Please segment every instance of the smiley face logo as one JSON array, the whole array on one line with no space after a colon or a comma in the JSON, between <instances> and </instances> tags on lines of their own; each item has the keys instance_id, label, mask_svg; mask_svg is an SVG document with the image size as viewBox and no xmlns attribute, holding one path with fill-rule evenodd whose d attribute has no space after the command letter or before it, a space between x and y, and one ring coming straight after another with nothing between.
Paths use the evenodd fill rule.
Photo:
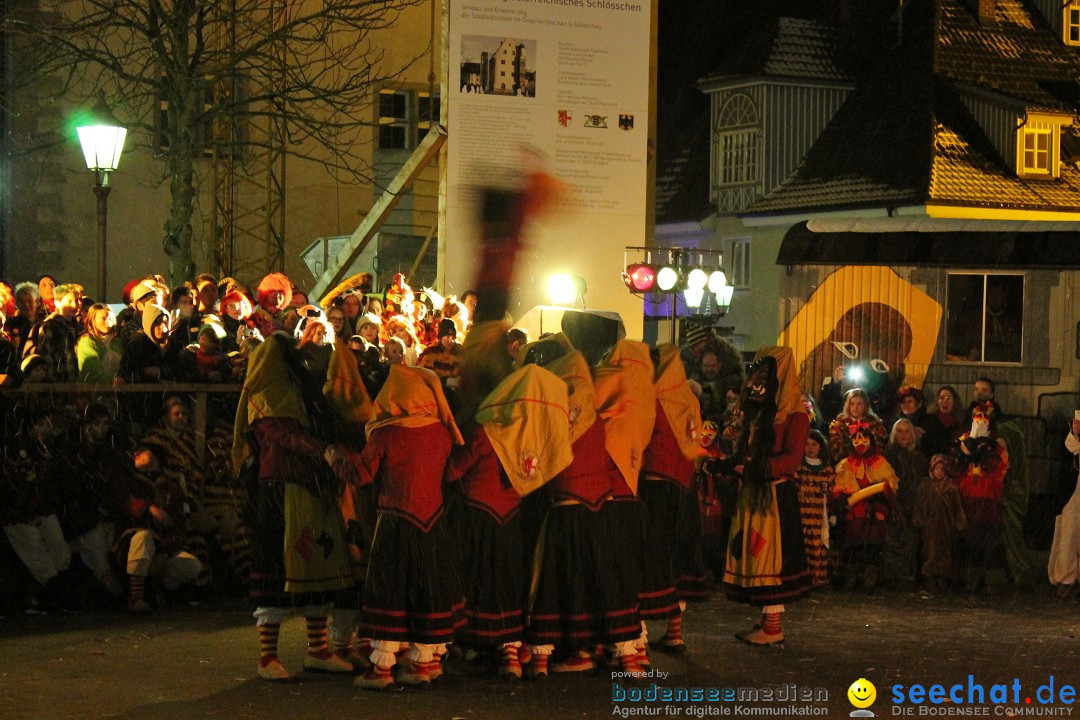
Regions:
<instances>
[{"instance_id":1,"label":"smiley face logo","mask_svg":"<svg viewBox=\"0 0 1080 720\"><path fill-rule=\"evenodd\" d=\"M873 704L876 698L876 688L871 682L864 678L860 678L853 683L849 688L847 694L849 700L854 707L864 709Z\"/></svg>"}]
</instances>

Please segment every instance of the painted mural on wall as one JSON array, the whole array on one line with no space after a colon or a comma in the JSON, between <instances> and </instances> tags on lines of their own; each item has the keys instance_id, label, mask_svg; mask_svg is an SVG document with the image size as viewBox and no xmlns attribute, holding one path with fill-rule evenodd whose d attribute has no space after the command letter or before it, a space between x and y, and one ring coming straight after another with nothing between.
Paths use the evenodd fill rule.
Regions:
<instances>
[{"instance_id":1,"label":"painted mural on wall","mask_svg":"<svg viewBox=\"0 0 1080 720\"><path fill-rule=\"evenodd\" d=\"M858 368L866 379L858 383L868 388L897 388L903 385L922 387L935 350L943 313L941 305L886 266L845 266L832 273L818 286L780 334L778 344L792 347L803 391L817 392L826 380L841 372L849 376L853 368Z\"/></svg>"}]
</instances>

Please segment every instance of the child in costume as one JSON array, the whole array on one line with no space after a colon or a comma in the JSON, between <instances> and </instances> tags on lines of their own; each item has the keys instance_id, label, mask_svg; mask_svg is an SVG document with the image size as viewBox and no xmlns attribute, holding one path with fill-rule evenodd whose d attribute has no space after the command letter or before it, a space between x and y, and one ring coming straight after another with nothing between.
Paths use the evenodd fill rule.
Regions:
<instances>
[{"instance_id":1,"label":"child in costume","mask_svg":"<svg viewBox=\"0 0 1080 720\"><path fill-rule=\"evenodd\" d=\"M867 423L871 432L874 446L884 447L888 433L884 424L872 409L869 394L861 388L854 388L845 394L843 410L829 425L829 455L837 463L848 454L851 448L848 430L851 423Z\"/></svg>"},{"instance_id":2,"label":"child in costume","mask_svg":"<svg viewBox=\"0 0 1080 720\"><path fill-rule=\"evenodd\" d=\"M921 532L921 543L922 575L930 589L936 592L944 592L954 576L954 549L958 535L966 529L967 523L958 489L949 472L949 458L943 454L936 454L930 459L929 476L923 479L917 490L911 523Z\"/></svg>"},{"instance_id":3,"label":"child in costume","mask_svg":"<svg viewBox=\"0 0 1080 720\"><path fill-rule=\"evenodd\" d=\"M802 463L795 471L795 479L797 483L807 561L814 585L819 587L828 585L828 563L829 537L828 504L835 480L835 473L829 457L827 441L819 430L809 430Z\"/></svg>"},{"instance_id":4,"label":"child in costume","mask_svg":"<svg viewBox=\"0 0 1080 720\"><path fill-rule=\"evenodd\" d=\"M394 364L374 404L374 414L366 429L367 443L362 453L357 484L362 487L379 480L378 514L372 543L359 631L372 638L371 670L356 679L357 687L376 690L393 686L392 671L403 643L410 643L409 664L398 672L396 682L408 685L427 684L441 675L441 658L457 630L464 624L462 588L452 557L441 484L452 445L464 443L436 374L425 369Z\"/></svg>"},{"instance_id":5,"label":"child in costume","mask_svg":"<svg viewBox=\"0 0 1080 720\"><path fill-rule=\"evenodd\" d=\"M1004 479L1009 467L1008 453L1004 443L997 435L996 430L1001 411L994 400L973 403L969 409L970 431L960 436L958 448L953 452L953 460L961 501L968 524L966 530L960 535L958 547L965 592L975 592L983 583L989 591L995 591L1005 583L1005 553L1003 531L1003 499Z\"/></svg>"},{"instance_id":6,"label":"child in costume","mask_svg":"<svg viewBox=\"0 0 1080 720\"><path fill-rule=\"evenodd\" d=\"M840 460L835 467L836 482L833 491L834 502L839 506L836 514L843 516L843 557L844 589L853 591L860 583L865 590L873 590L877 584L886 529L898 482L895 472L882 455L876 443L875 426L871 421L856 421L848 426L848 455Z\"/></svg>"}]
</instances>

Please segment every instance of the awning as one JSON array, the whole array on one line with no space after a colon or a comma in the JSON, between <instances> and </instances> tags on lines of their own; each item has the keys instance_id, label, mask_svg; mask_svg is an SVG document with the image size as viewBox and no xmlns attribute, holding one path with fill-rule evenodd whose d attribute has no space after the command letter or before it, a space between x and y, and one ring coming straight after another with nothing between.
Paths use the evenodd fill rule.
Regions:
<instances>
[{"instance_id":1,"label":"awning","mask_svg":"<svg viewBox=\"0 0 1080 720\"><path fill-rule=\"evenodd\" d=\"M1035 268L1080 269L1080 230L1011 230L1005 231L965 230L872 232L863 230L814 232L804 220L787 230L776 259L778 265L876 265L897 266L1031 269Z\"/></svg>"}]
</instances>

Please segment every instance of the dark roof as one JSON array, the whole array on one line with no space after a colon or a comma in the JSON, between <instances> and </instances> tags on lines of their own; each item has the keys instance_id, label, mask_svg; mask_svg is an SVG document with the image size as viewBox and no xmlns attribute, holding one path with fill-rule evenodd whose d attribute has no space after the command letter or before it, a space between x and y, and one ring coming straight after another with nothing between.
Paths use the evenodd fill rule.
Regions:
<instances>
[{"instance_id":1,"label":"dark roof","mask_svg":"<svg viewBox=\"0 0 1080 720\"><path fill-rule=\"evenodd\" d=\"M837 63L834 42L835 34L829 26L816 20L785 17L779 17L774 24L754 36L740 52L736 53L715 72L702 79L702 83L734 77L747 76L759 77L764 76L841 81L851 80Z\"/></svg>"},{"instance_id":2,"label":"dark roof","mask_svg":"<svg viewBox=\"0 0 1080 720\"><path fill-rule=\"evenodd\" d=\"M699 221L707 217L715 210L709 199L709 185L710 131L709 110L707 106L697 117L688 118L685 127L691 130L680 138L682 145L664 165L658 165L656 181L656 223L688 221Z\"/></svg>"},{"instance_id":3,"label":"dark roof","mask_svg":"<svg viewBox=\"0 0 1080 720\"><path fill-rule=\"evenodd\" d=\"M1019 103L1037 102L1041 108L1061 107L1056 98L1068 97L1076 82L1064 77L1066 67L1076 68L1077 55L1057 41L1040 17L1015 0L998 0L998 25L981 27L959 0L914 0L905 15L906 41L884 62L878 74L853 93L829 123L794 174L743 213L749 215L932 203L955 206L1080 211L1080 173L1073 164L1064 165L1059 180L1034 180L1018 178L1010 161L1003 159L958 96L956 87L980 84L989 91L1013 93ZM1031 49L1032 56L1020 55L1017 48ZM1015 76L1006 69L1017 66Z\"/></svg>"},{"instance_id":4,"label":"dark roof","mask_svg":"<svg viewBox=\"0 0 1080 720\"><path fill-rule=\"evenodd\" d=\"M814 232L808 229L806 222L800 222L788 230L782 242L776 263L780 265L885 265L931 267L962 266L973 268L1080 268L1080 232L970 232L960 231L938 232L905 231L895 232Z\"/></svg>"},{"instance_id":5,"label":"dark roof","mask_svg":"<svg viewBox=\"0 0 1080 720\"><path fill-rule=\"evenodd\" d=\"M1020 100L1033 107L1048 109L1068 109L1069 98L1076 99L1076 79L1080 73L1080 56L1072 49L1066 46L1038 12L1030 9L1020 0L996 0L996 23L980 24L968 5L958 0L939 0L938 39L934 63L935 72L957 82L994 90Z\"/></svg>"}]
</instances>

